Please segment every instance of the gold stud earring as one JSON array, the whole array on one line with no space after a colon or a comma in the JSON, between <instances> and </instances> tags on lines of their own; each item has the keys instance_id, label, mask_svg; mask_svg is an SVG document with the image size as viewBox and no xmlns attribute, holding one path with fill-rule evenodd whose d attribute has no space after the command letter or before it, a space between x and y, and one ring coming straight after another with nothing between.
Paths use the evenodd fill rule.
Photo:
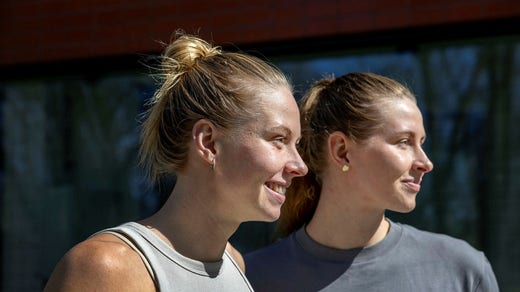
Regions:
<instances>
[{"instance_id":1,"label":"gold stud earring","mask_svg":"<svg viewBox=\"0 0 520 292\"><path fill-rule=\"evenodd\" d=\"M345 164L344 166L343 164L342 170L343 172L347 172L349 170L349 166Z\"/></svg>"}]
</instances>

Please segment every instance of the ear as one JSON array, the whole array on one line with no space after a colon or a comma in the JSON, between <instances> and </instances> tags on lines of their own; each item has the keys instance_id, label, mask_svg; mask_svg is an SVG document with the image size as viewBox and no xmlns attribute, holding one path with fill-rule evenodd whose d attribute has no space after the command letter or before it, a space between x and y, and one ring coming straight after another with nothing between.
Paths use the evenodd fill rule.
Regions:
<instances>
[{"instance_id":1,"label":"ear","mask_svg":"<svg viewBox=\"0 0 520 292\"><path fill-rule=\"evenodd\" d=\"M215 141L217 130L214 124L210 121L205 119L201 119L195 123L192 129L192 134L195 144L196 150L200 157L204 160L210 165L212 165L215 157L216 152L215 145Z\"/></svg>"},{"instance_id":2,"label":"ear","mask_svg":"<svg viewBox=\"0 0 520 292\"><path fill-rule=\"evenodd\" d=\"M350 162L347 157L351 141L344 133L339 131L335 131L329 135L327 142L328 149L332 162L336 164L340 168Z\"/></svg>"}]
</instances>

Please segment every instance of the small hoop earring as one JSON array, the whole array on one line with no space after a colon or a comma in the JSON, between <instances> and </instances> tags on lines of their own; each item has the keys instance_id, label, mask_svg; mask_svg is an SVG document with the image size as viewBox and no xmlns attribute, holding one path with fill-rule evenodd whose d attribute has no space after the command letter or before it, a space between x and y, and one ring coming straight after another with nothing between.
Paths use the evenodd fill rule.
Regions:
<instances>
[{"instance_id":1,"label":"small hoop earring","mask_svg":"<svg viewBox=\"0 0 520 292\"><path fill-rule=\"evenodd\" d=\"M210 166L211 169L214 170L215 170L215 166L216 162L215 161L215 157L214 159L213 157L212 162Z\"/></svg>"},{"instance_id":2,"label":"small hoop earring","mask_svg":"<svg viewBox=\"0 0 520 292\"><path fill-rule=\"evenodd\" d=\"M341 170L343 171L341 172L347 172L349 170L349 166L345 164L346 165L343 165Z\"/></svg>"}]
</instances>

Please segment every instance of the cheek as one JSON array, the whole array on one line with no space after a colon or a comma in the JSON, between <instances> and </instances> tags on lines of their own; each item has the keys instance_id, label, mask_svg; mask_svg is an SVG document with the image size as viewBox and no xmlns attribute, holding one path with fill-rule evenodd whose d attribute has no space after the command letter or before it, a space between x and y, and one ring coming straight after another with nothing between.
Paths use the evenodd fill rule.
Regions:
<instances>
[{"instance_id":1,"label":"cheek","mask_svg":"<svg viewBox=\"0 0 520 292\"><path fill-rule=\"evenodd\" d=\"M265 151L265 148L263 152L259 151L249 155L250 163L250 167L256 171L265 173L268 172L274 172L278 170L278 166L282 162L281 157L276 157L272 151Z\"/></svg>"},{"instance_id":2,"label":"cheek","mask_svg":"<svg viewBox=\"0 0 520 292\"><path fill-rule=\"evenodd\" d=\"M406 155L400 155L392 154L390 155L386 155L382 157L382 164L381 169L386 172L390 179L397 179L401 177L405 173L409 170L408 164L407 162Z\"/></svg>"},{"instance_id":3,"label":"cheek","mask_svg":"<svg viewBox=\"0 0 520 292\"><path fill-rule=\"evenodd\" d=\"M273 162L277 162L271 153L260 147L240 147L235 149L234 153L229 158L229 162L227 170L229 174L238 180L249 180L259 174L268 172L273 166Z\"/></svg>"},{"instance_id":4,"label":"cheek","mask_svg":"<svg viewBox=\"0 0 520 292\"><path fill-rule=\"evenodd\" d=\"M407 169L406 157L403 156L391 151L374 151L365 155L365 160L360 162L366 166L366 174L374 179L381 179L385 178L392 179L396 179L400 177Z\"/></svg>"}]
</instances>

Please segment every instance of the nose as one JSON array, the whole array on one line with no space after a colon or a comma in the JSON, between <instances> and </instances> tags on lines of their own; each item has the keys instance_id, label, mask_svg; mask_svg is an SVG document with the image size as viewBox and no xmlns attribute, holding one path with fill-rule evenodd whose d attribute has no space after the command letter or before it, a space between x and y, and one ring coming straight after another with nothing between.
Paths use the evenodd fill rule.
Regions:
<instances>
[{"instance_id":1,"label":"nose","mask_svg":"<svg viewBox=\"0 0 520 292\"><path fill-rule=\"evenodd\" d=\"M296 149L293 152L292 158L290 160L286 165L286 171L290 173L297 177L306 175L308 171L308 168Z\"/></svg>"},{"instance_id":2,"label":"nose","mask_svg":"<svg viewBox=\"0 0 520 292\"><path fill-rule=\"evenodd\" d=\"M416 159L415 164L415 168L420 171L424 173L427 173L433 170L433 163L431 162L426 154L422 148L420 150L419 157Z\"/></svg>"}]
</instances>

